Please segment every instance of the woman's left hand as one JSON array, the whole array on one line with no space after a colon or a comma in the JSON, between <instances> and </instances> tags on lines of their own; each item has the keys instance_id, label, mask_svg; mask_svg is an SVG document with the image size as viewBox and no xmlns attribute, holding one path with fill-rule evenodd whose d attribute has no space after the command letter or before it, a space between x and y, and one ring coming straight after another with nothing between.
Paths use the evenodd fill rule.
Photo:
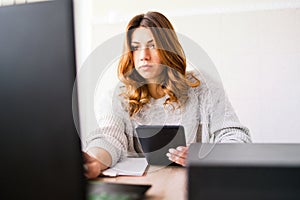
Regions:
<instances>
[{"instance_id":1,"label":"woman's left hand","mask_svg":"<svg viewBox=\"0 0 300 200\"><path fill-rule=\"evenodd\" d=\"M186 160L188 151L188 147L183 146L179 146L175 149L171 148L170 150L169 148L169 153L168 153L165 155L169 158L168 159L174 162L183 166L186 166Z\"/></svg>"}]
</instances>

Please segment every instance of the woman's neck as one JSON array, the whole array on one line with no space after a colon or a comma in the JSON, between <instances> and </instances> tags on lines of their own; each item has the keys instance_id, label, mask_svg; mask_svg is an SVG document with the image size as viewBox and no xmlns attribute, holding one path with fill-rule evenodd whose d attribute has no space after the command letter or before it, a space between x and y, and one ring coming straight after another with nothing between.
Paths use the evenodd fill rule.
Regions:
<instances>
[{"instance_id":1,"label":"woman's neck","mask_svg":"<svg viewBox=\"0 0 300 200\"><path fill-rule=\"evenodd\" d=\"M147 85L148 87L149 92L151 97L155 98L156 99L163 98L161 97L165 96L165 94L161 86L162 85L151 83Z\"/></svg>"}]
</instances>

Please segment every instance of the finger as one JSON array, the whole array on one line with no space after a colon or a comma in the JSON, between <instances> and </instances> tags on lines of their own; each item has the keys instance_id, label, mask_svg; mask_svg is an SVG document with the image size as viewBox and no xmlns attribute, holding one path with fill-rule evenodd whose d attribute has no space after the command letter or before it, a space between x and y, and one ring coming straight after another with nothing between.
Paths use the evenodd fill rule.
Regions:
<instances>
[{"instance_id":1,"label":"finger","mask_svg":"<svg viewBox=\"0 0 300 200\"><path fill-rule=\"evenodd\" d=\"M180 158L176 160L175 163L179 164L183 166L186 166L186 159L182 158Z\"/></svg>"},{"instance_id":2,"label":"finger","mask_svg":"<svg viewBox=\"0 0 300 200\"><path fill-rule=\"evenodd\" d=\"M179 157L186 158L187 156L187 151L183 150L184 151L180 151L176 149L171 148L170 150L169 148L169 153L170 153Z\"/></svg>"},{"instance_id":3,"label":"finger","mask_svg":"<svg viewBox=\"0 0 300 200\"><path fill-rule=\"evenodd\" d=\"M88 170L88 165L87 164L83 164L83 168L86 173Z\"/></svg>"},{"instance_id":4,"label":"finger","mask_svg":"<svg viewBox=\"0 0 300 200\"><path fill-rule=\"evenodd\" d=\"M167 153L167 155L169 159L170 160L176 163L183 165L185 165L185 163L186 157L182 156L180 152L175 150L176 149L170 149L169 152L171 153Z\"/></svg>"},{"instance_id":5,"label":"finger","mask_svg":"<svg viewBox=\"0 0 300 200\"><path fill-rule=\"evenodd\" d=\"M181 152L185 154L187 154L188 150L188 147L184 146L178 146L176 149L176 150Z\"/></svg>"},{"instance_id":6,"label":"finger","mask_svg":"<svg viewBox=\"0 0 300 200\"><path fill-rule=\"evenodd\" d=\"M176 149L179 153L185 157L187 156L188 151L188 147L182 146L178 146Z\"/></svg>"},{"instance_id":7,"label":"finger","mask_svg":"<svg viewBox=\"0 0 300 200\"><path fill-rule=\"evenodd\" d=\"M181 165L184 166L186 165L186 159L175 154L167 153L168 159L171 161Z\"/></svg>"}]
</instances>

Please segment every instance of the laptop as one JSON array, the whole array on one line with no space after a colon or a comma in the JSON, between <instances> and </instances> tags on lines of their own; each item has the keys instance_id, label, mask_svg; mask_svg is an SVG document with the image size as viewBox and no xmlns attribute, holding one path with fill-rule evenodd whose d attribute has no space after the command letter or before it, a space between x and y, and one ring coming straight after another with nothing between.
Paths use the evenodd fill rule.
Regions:
<instances>
[{"instance_id":1,"label":"laptop","mask_svg":"<svg viewBox=\"0 0 300 200\"><path fill-rule=\"evenodd\" d=\"M238 200L236 199L251 200L275 200L300 199L300 144L206 144L196 143L189 146L188 165L188 199L193 200L204 199L208 200L223 199Z\"/></svg>"},{"instance_id":2,"label":"laptop","mask_svg":"<svg viewBox=\"0 0 300 200\"><path fill-rule=\"evenodd\" d=\"M1 152L0 178L1 186L0 199L54 199L58 200L67 199L80 200L85 199L85 179L83 175L80 141L74 124L72 108L72 94L75 77L75 64L73 26L72 21L72 2L65 0L0 7L0 100L0 118L1 124L0 128L1 138L0 142Z\"/></svg>"},{"instance_id":3,"label":"laptop","mask_svg":"<svg viewBox=\"0 0 300 200\"><path fill-rule=\"evenodd\" d=\"M102 199L108 195L125 195L126 199L134 199L145 192L150 186L112 184L106 183L99 183L91 185L84 177L80 138L77 129L81 128L74 123L79 120L78 114L76 86L73 94L73 89L76 73L73 16L73 6L71 0L57 0L52 1L0 7L0 120L1 124L0 129L0 156L1 160L0 171L0 199L61 200L67 200ZM131 193L125 193L123 188L130 188Z\"/></svg>"}]
</instances>

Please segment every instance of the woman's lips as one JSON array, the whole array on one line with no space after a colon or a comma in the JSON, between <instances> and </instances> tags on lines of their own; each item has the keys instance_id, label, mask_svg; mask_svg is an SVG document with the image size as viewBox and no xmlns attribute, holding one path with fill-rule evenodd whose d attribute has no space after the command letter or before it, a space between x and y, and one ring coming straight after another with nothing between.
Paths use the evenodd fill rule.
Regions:
<instances>
[{"instance_id":1,"label":"woman's lips","mask_svg":"<svg viewBox=\"0 0 300 200\"><path fill-rule=\"evenodd\" d=\"M143 65L138 68L140 69L147 70L151 68L153 66L149 65Z\"/></svg>"}]
</instances>

